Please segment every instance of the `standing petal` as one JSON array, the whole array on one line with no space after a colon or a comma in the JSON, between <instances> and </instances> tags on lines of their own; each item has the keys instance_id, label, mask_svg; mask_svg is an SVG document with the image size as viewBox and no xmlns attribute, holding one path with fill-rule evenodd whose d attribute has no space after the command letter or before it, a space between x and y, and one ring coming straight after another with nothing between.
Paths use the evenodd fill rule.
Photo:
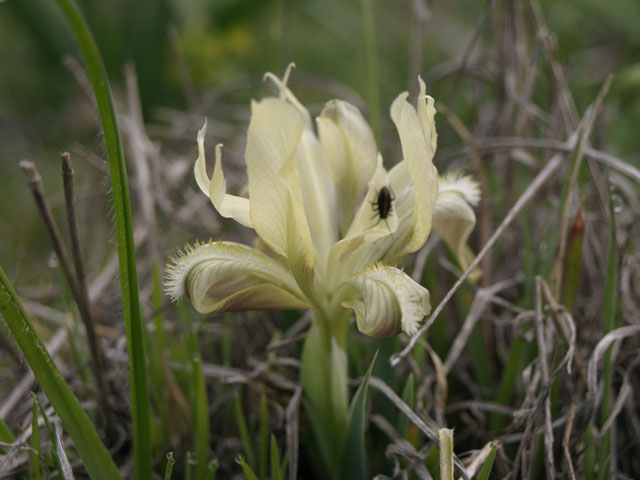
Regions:
<instances>
[{"instance_id":1,"label":"standing petal","mask_svg":"<svg viewBox=\"0 0 640 480\"><path fill-rule=\"evenodd\" d=\"M315 267L321 281L324 277L327 261L331 247L338 241L339 218L336 214L337 207L335 187L331 170L324 150L310 128L304 129L297 151L297 165L301 189L307 221L313 243L316 261Z\"/></svg>"},{"instance_id":2,"label":"standing petal","mask_svg":"<svg viewBox=\"0 0 640 480\"><path fill-rule=\"evenodd\" d=\"M250 215L253 227L262 240L274 251L288 259L292 272L302 287L311 285L313 278L314 255L312 242L306 219L297 168L296 158L298 146L305 122L299 111L286 101L271 97L252 104L252 116L248 133L246 156L249 181Z\"/></svg>"},{"instance_id":3,"label":"standing petal","mask_svg":"<svg viewBox=\"0 0 640 480\"><path fill-rule=\"evenodd\" d=\"M417 110L406 101L408 93L406 92L398 96L391 106L391 115L400 136L404 161L412 183L414 196L412 221L408 228L396 242L385 258L392 262L396 261L408 254L417 250L425 243L431 228L431 219L438 194L437 171L432 161L436 149L437 137L434 118L435 114L434 99L426 95L426 86L420 78L420 91Z\"/></svg>"},{"instance_id":4,"label":"standing petal","mask_svg":"<svg viewBox=\"0 0 640 480\"><path fill-rule=\"evenodd\" d=\"M417 331L419 322L430 312L429 291L415 282L400 269L380 264L370 266L362 272L351 277L347 283L355 287L359 292L361 299L343 302L343 306L353 309L355 313L358 327L361 332L374 337L387 337L403 332L411 336Z\"/></svg>"},{"instance_id":5,"label":"standing petal","mask_svg":"<svg viewBox=\"0 0 640 480\"><path fill-rule=\"evenodd\" d=\"M373 134L369 126L358 109L345 101L334 100L327 103L321 115L317 120L319 137L330 161L336 188L337 199L341 210L341 229L344 234L351 223L357 204L365 193L368 183L376 168L377 158L377 148Z\"/></svg>"}]
</instances>

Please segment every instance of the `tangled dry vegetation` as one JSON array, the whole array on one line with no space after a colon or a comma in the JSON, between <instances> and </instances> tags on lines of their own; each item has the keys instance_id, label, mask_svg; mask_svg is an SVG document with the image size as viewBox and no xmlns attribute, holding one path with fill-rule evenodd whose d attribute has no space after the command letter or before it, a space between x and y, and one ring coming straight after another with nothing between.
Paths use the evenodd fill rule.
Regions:
<instances>
[{"instance_id":1,"label":"tangled dry vegetation","mask_svg":"<svg viewBox=\"0 0 640 480\"><path fill-rule=\"evenodd\" d=\"M513 1L505 10L488 3L462 57L439 65L421 65L421 31L428 26L428 16L417 15L409 69L412 89L420 71L436 100L439 141L435 162L439 169L458 169L475 174L483 190L473 246L483 275L477 285L466 282L434 236L403 268L430 290L434 309L419 337L377 342L358 336L351 346L352 379L362 374L375 350L380 350L372 385L367 431L371 472L381 478L429 478L428 467L438 427L455 427L455 453L470 477L487 457L491 441L499 444L492 478L636 478L640 471L640 342L640 202L639 197L640 169L609 152L609 120L616 115L615 106L608 103L606 74L589 110L579 111L568 86L572 71L555 57L554 39L535 0L526 5ZM195 134L207 116L209 145L224 142L225 172L230 190L238 192L244 183L243 151L250 89L261 88L259 76L201 92L190 111L155 110L152 121L143 123L133 68L126 71L124 88L116 94L129 166L142 305L149 329L148 351L154 410L167 434L155 437L155 460L159 473L169 450L184 464L193 430L188 371L192 355L200 352L207 387L211 457L217 457L222 479L241 474L234 457L248 454L240 424L257 425L261 418L261 397L266 400L269 430L287 453L290 478L310 478L313 464L299 382L299 350L310 318L297 312L254 312L201 318L187 305L177 306L158 296L158 278L175 245L208 237L253 243L248 230L224 222L194 185L192 169L196 153ZM51 247L63 273L84 255L87 273L75 286L55 279L51 285L21 283L17 286L28 310L48 339L47 346L87 410L94 412L109 447L124 473L131 469L127 355L118 296L116 258L109 216L94 214L105 208L94 192L107 193L101 150L69 145L75 167L83 172L74 214L79 240L67 235L64 214L57 220L63 232ZM2 333L3 387L0 416L8 424L26 429L31 420L30 391L37 387L10 340ZM314 77L312 72L295 72L289 85L297 94L317 100L315 114L329 98L343 97L366 111L363 100L345 86ZM27 457L17 450L0 457L2 478L11 478L26 470ZM388 158L399 158L398 144L385 114L380 136ZM34 168L23 163L37 197L59 212L63 200L42 194ZM88 336L75 318L92 319L96 330ZM81 87L87 85L79 68L71 66Z\"/></svg>"}]
</instances>

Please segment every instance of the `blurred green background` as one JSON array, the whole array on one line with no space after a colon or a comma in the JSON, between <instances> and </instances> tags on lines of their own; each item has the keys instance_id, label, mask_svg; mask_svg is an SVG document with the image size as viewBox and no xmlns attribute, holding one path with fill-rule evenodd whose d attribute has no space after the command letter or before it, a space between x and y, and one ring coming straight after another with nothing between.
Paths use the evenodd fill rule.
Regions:
<instances>
[{"instance_id":1,"label":"blurred green background","mask_svg":"<svg viewBox=\"0 0 640 480\"><path fill-rule=\"evenodd\" d=\"M210 115L217 112L202 111L200 100L214 89L222 104L233 95L246 105L262 86L261 75L268 70L280 74L291 60L298 65L293 77L317 87L313 97L319 107L332 96L344 96L364 108L370 98L370 80L364 45L363 1L355 0L220 0L211 2L200 0L79 1L96 37L117 98L123 98L123 68L128 61L135 63L146 122L163 122L163 108ZM0 202L11 207L0 209L0 262L21 283L30 279L19 277L29 264L46 262L50 247L17 164L22 157L35 161L43 174L45 187L58 215L62 205L58 153L81 145L98 158L105 158L93 109L66 58L78 58L76 47L52 0L7 0L0 2ZM615 83L608 99L610 113L607 149L632 163L639 164L640 86L640 3L636 0L567 0L540 2L549 28L557 40L557 58L568 67L567 76L580 113L584 111L608 73L615 73ZM375 23L375 46L381 116L384 122L389 104L399 91L414 87L417 72L430 81L430 93L446 101L455 82L439 82L437 72L461 59L479 21L486 13L486 3L469 0L438 2L372 0ZM477 114L462 81L454 110L471 129ZM492 18L485 18L480 27L479 44L492 42ZM111 215L107 202L97 199L86 208L94 214ZM522 8L528 10L527 2L503 1L498 8ZM76 160L76 170L81 184L87 164ZM84 192L85 202L108 191L105 181L104 192ZM193 155L194 142L182 145L185 155ZM448 142L447 130L441 131L440 146ZM310 92L295 90L308 104ZM111 231L97 231L96 236L113 236Z\"/></svg>"}]
</instances>

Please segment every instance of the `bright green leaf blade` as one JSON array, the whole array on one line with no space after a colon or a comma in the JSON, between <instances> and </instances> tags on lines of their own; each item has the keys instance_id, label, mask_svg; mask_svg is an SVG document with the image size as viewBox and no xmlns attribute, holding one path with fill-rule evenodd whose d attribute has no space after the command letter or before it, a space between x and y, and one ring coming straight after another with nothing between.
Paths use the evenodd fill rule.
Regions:
<instances>
[{"instance_id":1,"label":"bright green leaf blade","mask_svg":"<svg viewBox=\"0 0 640 480\"><path fill-rule=\"evenodd\" d=\"M175 459L173 455L173 452L169 452L167 455L167 461L165 469L164 480L171 480L173 467L175 464Z\"/></svg>"},{"instance_id":2,"label":"bright green leaf blade","mask_svg":"<svg viewBox=\"0 0 640 480\"><path fill-rule=\"evenodd\" d=\"M266 396L262 393L260 404L260 419L259 436L258 455L259 475L262 480L266 478L268 454L267 455L268 441L268 409Z\"/></svg>"},{"instance_id":3,"label":"bright green leaf blade","mask_svg":"<svg viewBox=\"0 0 640 480\"><path fill-rule=\"evenodd\" d=\"M39 414L38 413L38 403L34 400L32 411L32 420L31 447L33 449L29 451L29 475L31 480L43 480L43 472L40 460L41 451L40 446L40 439L38 423Z\"/></svg>"},{"instance_id":4,"label":"bright green leaf blade","mask_svg":"<svg viewBox=\"0 0 640 480\"><path fill-rule=\"evenodd\" d=\"M366 401L369 382L377 356L377 351L350 405L343 454L341 469L343 479L366 479L366 458L364 434L365 430L366 408Z\"/></svg>"},{"instance_id":5,"label":"bright green leaf blade","mask_svg":"<svg viewBox=\"0 0 640 480\"><path fill-rule=\"evenodd\" d=\"M80 11L72 0L55 0L73 31L80 47L99 110L109 163L116 224L117 245L129 362L133 428L134 458L134 474L136 479L152 478L151 457L150 410L148 393L142 322L138 291L132 223L132 217L125 162L121 139L106 72L93 37Z\"/></svg>"},{"instance_id":6,"label":"bright green leaf blade","mask_svg":"<svg viewBox=\"0 0 640 480\"><path fill-rule=\"evenodd\" d=\"M15 437L9 428L6 424L1 418L0 420L0 441L3 442L8 443L12 443L15 441ZM4 449L0 449L0 453L2 453Z\"/></svg>"},{"instance_id":7,"label":"bright green leaf blade","mask_svg":"<svg viewBox=\"0 0 640 480\"><path fill-rule=\"evenodd\" d=\"M413 410L415 406L415 378L412 372L408 378L403 390L402 395L402 400L406 403L409 408ZM397 429L398 433L402 436L406 438L409 422L409 418L401 412L398 412Z\"/></svg>"},{"instance_id":8,"label":"bright green leaf blade","mask_svg":"<svg viewBox=\"0 0 640 480\"><path fill-rule=\"evenodd\" d=\"M233 412L236 422L242 441L244 449L249 465L255 465L254 462L253 446L252 441L242 407L239 395L235 395L233 403ZM244 463L244 458L241 459Z\"/></svg>"},{"instance_id":9,"label":"bright green leaf blade","mask_svg":"<svg viewBox=\"0 0 640 480\"><path fill-rule=\"evenodd\" d=\"M477 476L477 480L489 480L489 476L491 472L497 451L497 442L492 442L490 446L490 452L485 461L482 468Z\"/></svg>"},{"instance_id":10,"label":"bright green leaf blade","mask_svg":"<svg viewBox=\"0 0 640 480\"><path fill-rule=\"evenodd\" d=\"M13 336L39 383L72 439L89 473L94 480L109 480L122 478L116 466L98 435L94 427L75 396L55 365L44 344L38 336L3 269L0 266L0 311L4 317Z\"/></svg>"},{"instance_id":11,"label":"bright green leaf blade","mask_svg":"<svg viewBox=\"0 0 640 480\"><path fill-rule=\"evenodd\" d=\"M280 480L281 476L280 469L280 455L278 446L276 440L275 436L272 433L270 443L270 452L271 474L271 480Z\"/></svg>"},{"instance_id":12,"label":"bright green leaf blade","mask_svg":"<svg viewBox=\"0 0 640 480\"><path fill-rule=\"evenodd\" d=\"M244 473L247 480L258 480L258 478L251 468L242 456L238 455L236 458L236 462L240 465Z\"/></svg>"},{"instance_id":13,"label":"bright green leaf blade","mask_svg":"<svg viewBox=\"0 0 640 480\"><path fill-rule=\"evenodd\" d=\"M205 476L205 480L215 480L218 471L220 467L219 463L216 457L208 463L207 470L207 475Z\"/></svg>"}]
</instances>

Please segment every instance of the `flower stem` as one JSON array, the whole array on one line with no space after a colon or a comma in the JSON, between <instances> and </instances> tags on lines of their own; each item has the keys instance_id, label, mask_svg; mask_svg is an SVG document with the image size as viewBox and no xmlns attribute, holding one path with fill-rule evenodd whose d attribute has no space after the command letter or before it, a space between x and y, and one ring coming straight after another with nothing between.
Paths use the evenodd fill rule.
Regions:
<instances>
[{"instance_id":1,"label":"flower stem","mask_svg":"<svg viewBox=\"0 0 640 480\"><path fill-rule=\"evenodd\" d=\"M346 349L348 322L343 318L328 319L316 312L314 320L307 336L302 357L302 383L305 396L305 407L309 416L316 439L320 448L322 459L330 478L334 479L338 478L342 451L342 446L348 415L348 366Z\"/></svg>"}]
</instances>

